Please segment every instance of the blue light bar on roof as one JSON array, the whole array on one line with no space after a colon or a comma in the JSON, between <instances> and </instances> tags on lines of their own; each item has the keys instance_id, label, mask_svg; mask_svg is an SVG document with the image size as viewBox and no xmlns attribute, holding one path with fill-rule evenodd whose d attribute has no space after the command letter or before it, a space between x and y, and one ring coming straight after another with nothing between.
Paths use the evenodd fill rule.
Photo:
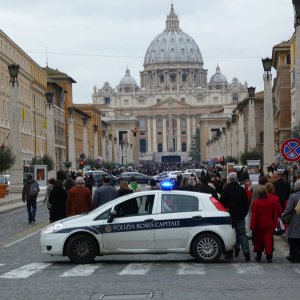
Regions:
<instances>
[{"instance_id":1,"label":"blue light bar on roof","mask_svg":"<svg viewBox=\"0 0 300 300\"><path fill-rule=\"evenodd\" d=\"M160 183L162 191L163 190L172 190L172 189L174 185L175 184L170 181L166 180L167 181L163 181Z\"/></svg>"}]
</instances>

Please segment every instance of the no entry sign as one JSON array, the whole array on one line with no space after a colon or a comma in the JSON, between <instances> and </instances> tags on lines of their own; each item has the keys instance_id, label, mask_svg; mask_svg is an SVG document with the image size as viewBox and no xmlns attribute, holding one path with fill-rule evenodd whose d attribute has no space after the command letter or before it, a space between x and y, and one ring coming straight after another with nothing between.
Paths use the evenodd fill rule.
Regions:
<instances>
[{"instance_id":1,"label":"no entry sign","mask_svg":"<svg viewBox=\"0 0 300 300\"><path fill-rule=\"evenodd\" d=\"M300 160L300 140L295 138L291 138L291 139L286 140L283 144L281 148L281 153L284 159L291 162L295 162L299 160Z\"/></svg>"}]
</instances>

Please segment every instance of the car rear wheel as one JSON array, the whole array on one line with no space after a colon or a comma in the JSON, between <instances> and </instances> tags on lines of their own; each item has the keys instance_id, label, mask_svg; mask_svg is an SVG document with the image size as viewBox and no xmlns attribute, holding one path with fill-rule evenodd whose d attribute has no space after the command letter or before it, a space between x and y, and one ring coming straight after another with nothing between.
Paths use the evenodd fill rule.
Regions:
<instances>
[{"instance_id":1,"label":"car rear wheel","mask_svg":"<svg viewBox=\"0 0 300 300\"><path fill-rule=\"evenodd\" d=\"M97 245L94 239L91 237L87 235L81 234L82 235L77 235L71 238L67 245L66 251L67 255L71 262L79 264L84 264L93 262L97 254Z\"/></svg>"},{"instance_id":2,"label":"car rear wheel","mask_svg":"<svg viewBox=\"0 0 300 300\"><path fill-rule=\"evenodd\" d=\"M213 234L209 233L205 233L198 235L193 242L191 248L191 255L195 258L200 262L206 263L210 263L215 262L219 259L222 254L222 243L219 237Z\"/></svg>"}]
</instances>

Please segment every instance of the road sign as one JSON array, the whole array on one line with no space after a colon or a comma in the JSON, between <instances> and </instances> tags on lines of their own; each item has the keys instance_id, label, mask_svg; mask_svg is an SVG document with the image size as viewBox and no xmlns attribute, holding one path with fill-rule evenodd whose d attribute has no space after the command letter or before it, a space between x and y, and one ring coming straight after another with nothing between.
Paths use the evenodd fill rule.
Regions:
<instances>
[{"instance_id":1,"label":"road sign","mask_svg":"<svg viewBox=\"0 0 300 300\"><path fill-rule=\"evenodd\" d=\"M295 162L299 160L300 160L300 140L295 138L293 138L286 140L282 145L281 149L281 153L284 159L291 162Z\"/></svg>"}]
</instances>

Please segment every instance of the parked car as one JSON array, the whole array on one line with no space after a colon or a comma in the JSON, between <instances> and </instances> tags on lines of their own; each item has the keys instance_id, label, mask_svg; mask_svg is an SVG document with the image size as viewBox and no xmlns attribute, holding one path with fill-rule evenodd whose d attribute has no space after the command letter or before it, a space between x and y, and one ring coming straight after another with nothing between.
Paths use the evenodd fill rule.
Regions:
<instances>
[{"instance_id":1,"label":"parked car","mask_svg":"<svg viewBox=\"0 0 300 300\"><path fill-rule=\"evenodd\" d=\"M131 177L134 176L136 180L137 183L148 184L151 179L152 178L142 173L138 172L122 172L119 177L119 181L125 180L126 181L130 182Z\"/></svg>"},{"instance_id":2,"label":"parked car","mask_svg":"<svg viewBox=\"0 0 300 300\"><path fill-rule=\"evenodd\" d=\"M98 173L94 175L93 174L94 180L93 185L100 187L103 183L103 177L109 177L112 185L115 185L119 183L119 178L115 176L105 172L100 172L102 173Z\"/></svg>"},{"instance_id":3,"label":"parked car","mask_svg":"<svg viewBox=\"0 0 300 300\"><path fill-rule=\"evenodd\" d=\"M112 254L148 254L171 253L184 253L191 254L197 261L205 263L216 262L222 254L233 250L236 241L236 237L229 214L221 203L208 194L188 191L175 191L153 190L129 194L106 203L87 214L69 217L51 224L42 230L40 239L41 253L52 255L68 256L72 263L92 263L96 256Z\"/></svg>"},{"instance_id":4,"label":"parked car","mask_svg":"<svg viewBox=\"0 0 300 300\"><path fill-rule=\"evenodd\" d=\"M178 174L183 174L183 172L181 171L165 171L161 173L152 177L152 179L156 180L156 182L161 182L159 181L166 180L175 181L177 177Z\"/></svg>"}]
</instances>

